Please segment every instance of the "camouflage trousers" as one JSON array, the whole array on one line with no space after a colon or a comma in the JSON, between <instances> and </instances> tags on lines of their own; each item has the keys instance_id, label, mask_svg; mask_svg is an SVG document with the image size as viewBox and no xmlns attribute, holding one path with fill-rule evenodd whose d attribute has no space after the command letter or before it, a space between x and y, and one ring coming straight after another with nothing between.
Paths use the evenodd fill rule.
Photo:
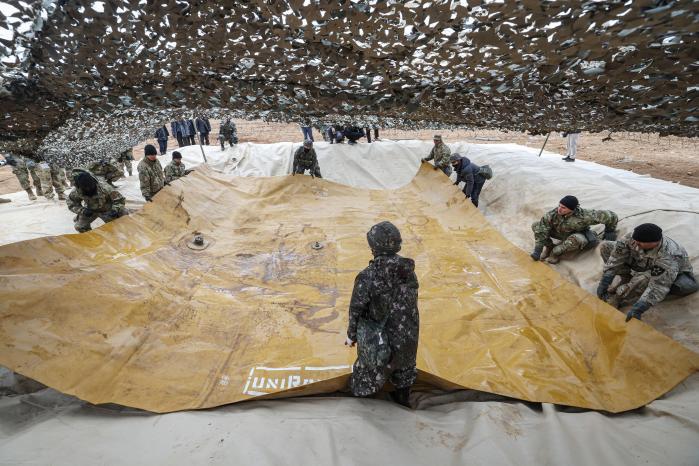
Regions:
<instances>
[{"instance_id":1,"label":"camouflage trousers","mask_svg":"<svg viewBox=\"0 0 699 466\"><path fill-rule=\"evenodd\" d=\"M417 376L417 371L415 363L416 346L411 350L412 358L409 354L395 355L395 349L391 359L387 365L383 367L378 367L366 361L363 355L368 355L368 351L358 346L357 351L358 357L354 364L349 385L354 396L361 397L366 397L374 395L380 391L388 380L398 389L410 387L415 383Z\"/></svg>"},{"instance_id":2,"label":"camouflage trousers","mask_svg":"<svg viewBox=\"0 0 699 466\"><path fill-rule=\"evenodd\" d=\"M128 214L127 210L122 208L118 211L116 216L112 216L111 211L103 212L94 212L91 216L86 216L81 213L76 215L74 218L74 229L80 233L86 232L91 230L91 223L98 218L102 219L104 223L108 223L120 217Z\"/></svg>"},{"instance_id":3,"label":"camouflage trousers","mask_svg":"<svg viewBox=\"0 0 699 466\"><path fill-rule=\"evenodd\" d=\"M125 168L128 173L130 177L131 175L132 177L133 170L132 165L132 161L129 159L123 159L119 161L118 160L118 165L122 172L123 172Z\"/></svg>"},{"instance_id":4,"label":"camouflage trousers","mask_svg":"<svg viewBox=\"0 0 699 466\"><path fill-rule=\"evenodd\" d=\"M648 287L651 277L650 271L635 271L629 268L618 275L621 280L611 285L608 290L609 296L606 301L615 307L620 308L626 305L635 303L643 294ZM692 273L683 272L679 274L673 283L668 294L676 296L685 296L693 293L699 290L699 285ZM601 247L600 252L604 262L607 262L616 244L616 241L603 241Z\"/></svg>"},{"instance_id":5,"label":"camouflage trousers","mask_svg":"<svg viewBox=\"0 0 699 466\"><path fill-rule=\"evenodd\" d=\"M18 166L13 166L12 170L19 182L23 190L31 189L30 175L36 189L37 194L41 195L42 188L41 181L35 167L29 168L25 166Z\"/></svg>"},{"instance_id":6,"label":"camouflage trousers","mask_svg":"<svg viewBox=\"0 0 699 466\"><path fill-rule=\"evenodd\" d=\"M43 189L42 193L36 193L39 194L43 194L46 199L53 199L54 195L54 188L59 197L64 197L64 190L63 177L58 166L44 162L37 165L37 170L41 183Z\"/></svg>"}]
</instances>

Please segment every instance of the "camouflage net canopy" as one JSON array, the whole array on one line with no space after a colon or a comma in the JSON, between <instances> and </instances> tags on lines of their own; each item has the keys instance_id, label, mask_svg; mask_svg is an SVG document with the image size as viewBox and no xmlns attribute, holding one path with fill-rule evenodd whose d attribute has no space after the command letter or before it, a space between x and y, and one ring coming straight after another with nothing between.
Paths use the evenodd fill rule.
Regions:
<instances>
[{"instance_id":1,"label":"camouflage net canopy","mask_svg":"<svg viewBox=\"0 0 699 466\"><path fill-rule=\"evenodd\" d=\"M116 115L149 132L181 108L214 110L214 114L236 112L250 118L287 121L308 118L316 122L349 117L356 123L378 122L384 126L421 127L429 126L493 128L537 133L574 128L587 131L618 130L697 136L699 3L695 0L581 1L420 1L295 0L291 1L117 0L92 1L11 0L0 3L0 140L38 139L71 120L74 127L63 132L74 135L77 126Z\"/></svg>"}]
</instances>

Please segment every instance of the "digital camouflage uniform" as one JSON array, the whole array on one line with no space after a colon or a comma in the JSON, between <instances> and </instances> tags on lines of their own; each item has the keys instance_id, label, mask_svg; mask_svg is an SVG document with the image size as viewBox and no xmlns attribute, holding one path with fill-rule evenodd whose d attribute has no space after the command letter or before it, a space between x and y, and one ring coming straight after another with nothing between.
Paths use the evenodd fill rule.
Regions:
<instances>
[{"instance_id":1,"label":"digital camouflage uniform","mask_svg":"<svg viewBox=\"0 0 699 466\"><path fill-rule=\"evenodd\" d=\"M399 242L398 247L385 249L373 248L374 260L356 277L349 310L348 339L357 342L357 359L354 364L350 382L350 388L355 396L369 396L379 392L388 379L398 389L407 389L414 384L417 375L416 364L419 330L418 297L418 281L414 269L414 260L400 256L392 252L400 249ZM384 330L390 350L390 357L386 366L380 367L371 362L375 359L377 348L362 344L366 339L363 333L366 326L361 322L364 318L378 325L385 321ZM388 222L383 222L372 229Z\"/></svg>"},{"instance_id":2,"label":"digital camouflage uniform","mask_svg":"<svg viewBox=\"0 0 699 466\"><path fill-rule=\"evenodd\" d=\"M46 162L41 162L37 164L37 173L41 181L41 185L43 189L43 192L37 194L43 194L46 199L53 199L55 190L60 200L65 200L63 177L59 167L57 165Z\"/></svg>"},{"instance_id":3,"label":"digital camouflage uniform","mask_svg":"<svg viewBox=\"0 0 699 466\"><path fill-rule=\"evenodd\" d=\"M109 184L113 185L115 181L124 176L123 170L120 166L121 164L112 159L109 158L90 163L86 169L95 176L105 179Z\"/></svg>"},{"instance_id":4,"label":"digital camouflage uniform","mask_svg":"<svg viewBox=\"0 0 699 466\"><path fill-rule=\"evenodd\" d=\"M164 168L164 178L166 183L169 183L187 174L184 163L176 164L172 161Z\"/></svg>"},{"instance_id":5,"label":"digital camouflage uniform","mask_svg":"<svg viewBox=\"0 0 699 466\"><path fill-rule=\"evenodd\" d=\"M631 233L616 241L603 241L601 248L601 254L604 261L603 275L621 276L621 284L614 288L608 288L609 294L606 300L611 304L620 307L638 301L642 301L652 306L662 301L669 294L683 296L695 292L699 287L693 274L693 269L685 249L669 237L664 236L660 245L654 249L645 251L635 244Z\"/></svg>"},{"instance_id":6,"label":"digital camouflage uniform","mask_svg":"<svg viewBox=\"0 0 699 466\"><path fill-rule=\"evenodd\" d=\"M567 252L583 250L587 247L595 247L598 241L597 236L589 230L590 225L605 224L605 232L612 232L616 230L618 218L614 212L607 210L594 210L577 207L570 215L560 215L555 208L546 213L539 221L532 224L532 228L535 238L535 247L547 247L552 255L559 256ZM552 238L562 242L554 247Z\"/></svg>"},{"instance_id":7,"label":"digital camouflage uniform","mask_svg":"<svg viewBox=\"0 0 699 466\"><path fill-rule=\"evenodd\" d=\"M132 161L134 160L133 155L133 151L131 148L120 153L116 160L119 168L123 174L123 170L126 169L129 175L132 176Z\"/></svg>"},{"instance_id":8,"label":"digital camouflage uniform","mask_svg":"<svg viewBox=\"0 0 699 466\"><path fill-rule=\"evenodd\" d=\"M70 211L75 212L74 226L77 231L82 233L91 230L91 224L95 219L99 217L106 223L127 214L125 207L125 198L113 187L104 180L82 169L76 169L72 171L74 177L80 173L87 172L97 180L97 191L93 196L88 196L82 193L78 188L74 188L70 193L67 200L67 205Z\"/></svg>"},{"instance_id":9,"label":"digital camouflage uniform","mask_svg":"<svg viewBox=\"0 0 699 466\"><path fill-rule=\"evenodd\" d=\"M37 166L36 162L17 155L11 155L12 159L16 162L12 167L12 172L17 178L22 188L26 191L31 190L30 175L37 193L37 194L41 195L42 191L41 180L36 170Z\"/></svg>"},{"instance_id":10,"label":"digital camouflage uniform","mask_svg":"<svg viewBox=\"0 0 699 466\"><path fill-rule=\"evenodd\" d=\"M164 175L162 167L158 160L151 161L145 156L138 165L137 169L139 173L140 188L143 196L146 200L151 200L154 195L164 187Z\"/></svg>"},{"instance_id":11,"label":"digital camouflage uniform","mask_svg":"<svg viewBox=\"0 0 699 466\"><path fill-rule=\"evenodd\" d=\"M440 169L448 176L450 175L452 170L451 168L450 161L451 151L447 145L442 142L438 145L434 145L428 157L423 160L429 161L434 159L434 163L435 167Z\"/></svg>"},{"instance_id":12,"label":"digital camouflage uniform","mask_svg":"<svg viewBox=\"0 0 699 466\"><path fill-rule=\"evenodd\" d=\"M298 148L294 155L292 174L304 174L306 170L310 170L311 175L320 178L322 178L315 150L313 148L307 149L303 146Z\"/></svg>"}]
</instances>

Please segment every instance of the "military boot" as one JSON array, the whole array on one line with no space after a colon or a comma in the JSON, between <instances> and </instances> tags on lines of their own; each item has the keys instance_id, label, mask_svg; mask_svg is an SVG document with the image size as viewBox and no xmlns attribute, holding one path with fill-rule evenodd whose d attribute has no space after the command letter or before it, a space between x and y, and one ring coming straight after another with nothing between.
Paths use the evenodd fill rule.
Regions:
<instances>
[{"instance_id":1,"label":"military boot","mask_svg":"<svg viewBox=\"0 0 699 466\"><path fill-rule=\"evenodd\" d=\"M397 391L390 392L390 396L393 401L405 407L412 409L409 398L410 392L410 387L401 388L396 390Z\"/></svg>"},{"instance_id":2,"label":"military boot","mask_svg":"<svg viewBox=\"0 0 699 466\"><path fill-rule=\"evenodd\" d=\"M32 200L32 201L37 199L33 192L31 188L27 188L26 191L30 200Z\"/></svg>"}]
</instances>

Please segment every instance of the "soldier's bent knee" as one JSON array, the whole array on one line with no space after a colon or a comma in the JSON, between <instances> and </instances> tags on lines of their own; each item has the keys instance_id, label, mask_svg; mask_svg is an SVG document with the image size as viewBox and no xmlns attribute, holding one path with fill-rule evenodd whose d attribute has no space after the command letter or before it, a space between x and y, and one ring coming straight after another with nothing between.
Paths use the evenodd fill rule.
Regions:
<instances>
[{"instance_id":1,"label":"soldier's bent knee","mask_svg":"<svg viewBox=\"0 0 699 466\"><path fill-rule=\"evenodd\" d=\"M676 279L671 288L671 294L679 296L686 296L694 293L699 291L699 285L694 277L690 274L685 272L678 275L677 279Z\"/></svg>"}]
</instances>

